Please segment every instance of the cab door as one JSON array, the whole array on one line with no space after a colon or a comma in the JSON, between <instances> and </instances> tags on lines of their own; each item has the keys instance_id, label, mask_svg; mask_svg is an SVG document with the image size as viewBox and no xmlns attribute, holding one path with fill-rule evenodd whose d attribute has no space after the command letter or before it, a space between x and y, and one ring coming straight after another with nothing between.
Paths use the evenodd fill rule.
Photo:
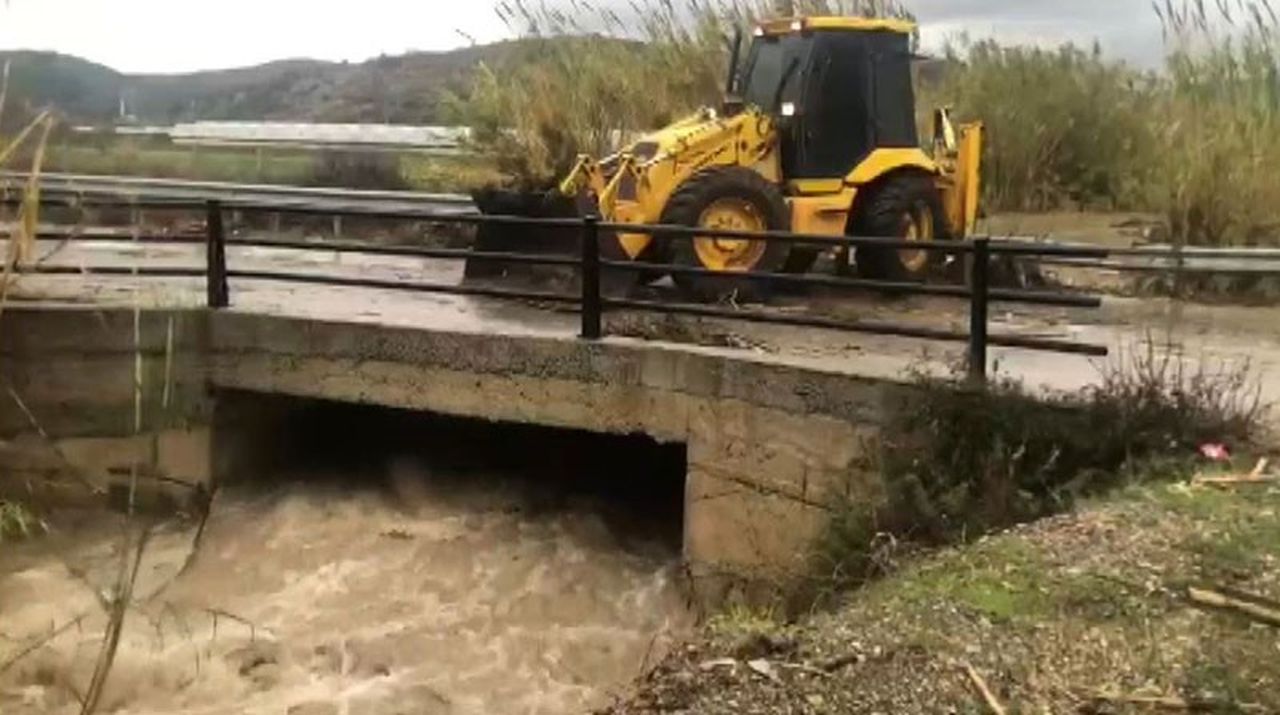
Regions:
<instances>
[{"instance_id":1,"label":"cab door","mask_svg":"<svg viewBox=\"0 0 1280 715\"><path fill-rule=\"evenodd\" d=\"M801 108L793 126L788 178L806 179L843 178L874 148L869 101L871 90L868 47L860 40L862 33L826 31L815 33L813 50L800 104Z\"/></svg>"}]
</instances>

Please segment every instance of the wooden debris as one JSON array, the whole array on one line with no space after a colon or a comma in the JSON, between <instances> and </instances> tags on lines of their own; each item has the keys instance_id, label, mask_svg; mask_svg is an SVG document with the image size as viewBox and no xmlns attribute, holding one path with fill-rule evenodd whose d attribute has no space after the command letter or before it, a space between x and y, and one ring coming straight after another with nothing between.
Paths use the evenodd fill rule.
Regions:
<instances>
[{"instance_id":1,"label":"wooden debris","mask_svg":"<svg viewBox=\"0 0 1280 715\"><path fill-rule=\"evenodd\" d=\"M1180 697L1170 696L1126 695L1103 692L1095 692L1088 696L1096 703L1102 703L1126 705L1134 705L1165 710L1195 712L1228 710L1232 712L1257 713L1267 712L1263 707L1255 704L1218 702L1219 701L1190 701Z\"/></svg>"},{"instance_id":2,"label":"wooden debris","mask_svg":"<svg viewBox=\"0 0 1280 715\"><path fill-rule=\"evenodd\" d=\"M1246 475L1236 475L1214 476L1197 475L1192 482L1195 486L1213 486L1221 488L1244 485L1255 485L1276 483L1276 477L1266 474L1269 463L1268 458L1261 458L1251 472Z\"/></svg>"},{"instance_id":3,"label":"wooden debris","mask_svg":"<svg viewBox=\"0 0 1280 715\"><path fill-rule=\"evenodd\" d=\"M967 663L963 663L962 665L969 678L981 695L990 711L995 715L1006 715L1007 712L991 690L986 682L971 664Z\"/></svg>"},{"instance_id":4,"label":"wooden debris","mask_svg":"<svg viewBox=\"0 0 1280 715\"><path fill-rule=\"evenodd\" d=\"M1191 587L1188 591L1188 598L1194 604L1199 606L1232 611L1244 615L1257 622L1280 628L1280 611L1243 598L1227 595L1218 591Z\"/></svg>"}]
</instances>

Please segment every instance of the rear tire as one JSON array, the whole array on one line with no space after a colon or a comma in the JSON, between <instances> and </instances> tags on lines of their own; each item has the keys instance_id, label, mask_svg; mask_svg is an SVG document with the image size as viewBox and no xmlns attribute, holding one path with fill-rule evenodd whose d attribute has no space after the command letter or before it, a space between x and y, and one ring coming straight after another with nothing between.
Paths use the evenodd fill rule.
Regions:
<instances>
[{"instance_id":1,"label":"rear tire","mask_svg":"<svg viewBox=\"0 0 1280 715\"><path fill-rule=\"evenodd\" d=\"M751 169L740 167L716 167L699 172L680 186L668 201L660 220L665 224L698 227L719 227L717 216L739 216L733 229L751 231L780 231L789 229L790 213L781 190ZM663 239L675 264L717 271L717 275L691 275L674 273L673 278L679 287L694 300L714 302L732 299L747 302L762 302L771 293L768 281L732 275L743 272L777 272L785 266L790 246L772 241L754 242L743 240L672 236Z\"/></svg>"},{"instance_id":2,"label":"rear tire","mask_svg":"<svg viewBox=\"0 0 1280 715\"><path fill-rule=\"evenodd\" d=\"M945 240L948 236L941 195L932 177L915 173L893 176L870 188L870 194L860 208L853 223L853 235L860 237L881 237L926 240ZM944 256L935 251L918 251L873 247L860 247L855 254L857 274L863 278L899 282L924 282Z\"/></svg>"}]
</instances>

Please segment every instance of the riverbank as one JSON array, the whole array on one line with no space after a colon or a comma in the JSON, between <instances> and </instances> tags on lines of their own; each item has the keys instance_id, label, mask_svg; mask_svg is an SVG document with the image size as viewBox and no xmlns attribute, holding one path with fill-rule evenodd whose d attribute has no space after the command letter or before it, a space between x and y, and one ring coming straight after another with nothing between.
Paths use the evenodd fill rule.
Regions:
<instances>
[{"instance_id":1,"label":"riverbank","mask_svg":"<svg viewBox=\"0 0 1280 715\"><path fill-rule=\"evenodd\" d=\"M1218 487L1185 483L1133 489L1076 513L1030 524L967 546L906 560L894 575L847 595L842 606L789 625L774 624L767 614L732 612L712 622L696 639L658 665L626 700L603 712L615 715L646 713L878 713L977 712L1152 712L1160 708L1192 712L1280 712L1280 533L1280 486L1273 482Z\"/></svg>"}]
</instances>

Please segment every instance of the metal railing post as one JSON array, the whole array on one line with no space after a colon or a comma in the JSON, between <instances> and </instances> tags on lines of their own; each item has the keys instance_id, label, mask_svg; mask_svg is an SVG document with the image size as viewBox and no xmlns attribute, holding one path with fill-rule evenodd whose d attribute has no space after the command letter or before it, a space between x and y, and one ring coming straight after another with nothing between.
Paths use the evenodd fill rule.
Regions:
<instances>
[{"instance_id":1,"label":"metal railing post","mask_svg":"<svg viewBox=\"0 0 1280 715\"><path fill-rule=\"evenodd\" d=\"M978 238L973 241L969 280L971 295L969 343L968 350L968 373L971 381L980 384L986 381L988 354L989 280L990 258L989 238Z\"/></svg>"},{"instance_id":2,"label":"metal railing post","mask_svg":"<svg viewBox=\"0 0 1280 715\"><path fill-rule=\"evenodd\" d=\"M224 308L229 306L229 289L227 279L225 236L221 202L214 200L207 203L207 216L206 220L207 236L206 244L207 256L206 278L207 284L207 304L209 308Z\"/></svg>"},{"instance_id":3,"label":"metal railing post","mask_svg":"<svg viewBox=\"0 0 1280 715\"><path fill-rule=\"evenodd\" d=\"M602 337L602 302L600 288L599 217L595 215L589 215L584 218L581 237L581 338L595 340Z\"/></svg>"}]
</instances>

